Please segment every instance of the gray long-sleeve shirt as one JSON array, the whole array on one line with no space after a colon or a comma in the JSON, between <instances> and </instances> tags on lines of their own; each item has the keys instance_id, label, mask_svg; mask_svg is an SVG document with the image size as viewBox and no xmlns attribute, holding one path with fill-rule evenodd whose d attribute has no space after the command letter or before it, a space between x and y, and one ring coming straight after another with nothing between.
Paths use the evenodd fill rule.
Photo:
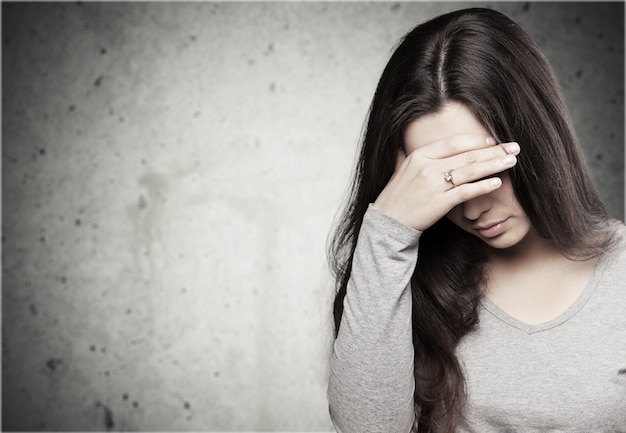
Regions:
<instances>
[{"instance_id":1,"label":"gray long-sleeve shirt","mask_svg":"<svg viewBox=\"0 0 626 433\"><path fill-rule=\"evenodd\" d=\"M479 312L480 323L458 345L457 354L463 365L468 393L465 419L457 432L575 432L626 432L626 249L623 241L619 248L602 256L590 281L577 301L562 315L544 324L529 325L514 319L484 297ZM380 213L370 206L365 215L354 257L351 277L348 284L341 327L333 348L328 393L331 420L339 433L408 433L414 421L413 396L414 391L410 280L415 267L420 233Z\"/></svg>"}]
</instances>

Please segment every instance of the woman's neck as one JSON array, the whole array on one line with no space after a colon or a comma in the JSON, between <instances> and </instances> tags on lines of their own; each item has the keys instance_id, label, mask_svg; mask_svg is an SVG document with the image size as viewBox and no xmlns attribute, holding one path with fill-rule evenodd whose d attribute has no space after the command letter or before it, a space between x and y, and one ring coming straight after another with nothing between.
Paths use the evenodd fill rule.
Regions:
<instances>
[{"instance_id":1,"label":"woman's neck","mask_svg":"<svg viewBox=\"0 0 626 433\"><path fill-rule=\"evenodd\" d=\"M533 324L546 322L560 315L575 302L583 291L591 277L598 259L575 261L564 256L553 241L541 237L533 229L524 240L513 247L505 250L491 249L488 253L485 282L482 289L486 296L508 314L526 323Z\"/></svg>"}]
</instances>

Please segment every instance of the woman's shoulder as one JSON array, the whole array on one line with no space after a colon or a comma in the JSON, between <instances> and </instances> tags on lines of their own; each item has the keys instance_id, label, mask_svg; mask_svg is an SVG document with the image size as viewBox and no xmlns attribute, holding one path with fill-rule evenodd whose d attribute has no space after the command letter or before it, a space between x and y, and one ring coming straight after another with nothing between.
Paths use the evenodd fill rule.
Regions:
<instances>
[{"instance_id":1,"label":"woman's shoulder","mask_svg":"<svg viewBox=\"0 0 626 433\"><path fill-rule=\"evenodd\" d=\"M615 220L612 225L610 233L613 239L613 242L611 247L605 254L609 271L623 278L626 273L626 226L622 221Z\"/></svg>"},{"instance_id":2,"label":"woman's shoulder","mask_svg":"<svg viewBox=\"0 0 626 433\"><path fill-rule=\"evenodd\" d=\"M622 251L626 250L626 225L624 222L617 220L613 220L611 228L611 233L614 238L615 244L615 250Z\"/></svg>"}]
</instances>

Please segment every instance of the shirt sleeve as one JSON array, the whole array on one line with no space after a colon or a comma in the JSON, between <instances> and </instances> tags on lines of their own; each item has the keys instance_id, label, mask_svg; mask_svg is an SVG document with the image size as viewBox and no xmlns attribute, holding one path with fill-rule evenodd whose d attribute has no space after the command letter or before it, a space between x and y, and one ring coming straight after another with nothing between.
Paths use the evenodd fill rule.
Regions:
<instances>
[{"instance_id":1,"label":"shirt sleeve","mask_svg":"<svg viewBox=\"0 0 626 433\"><path fill-rule=\"evenodd\" d=\"M374 433L409 433L414 421L414 353L412 340L410 280L416 266L418 242L421 232L414 230L379 212L370 205L364 217L353 259L351 276L348 282L341 325L333 348L328 389L330 417L338 433Z\"/></svg>"}]
</instances>

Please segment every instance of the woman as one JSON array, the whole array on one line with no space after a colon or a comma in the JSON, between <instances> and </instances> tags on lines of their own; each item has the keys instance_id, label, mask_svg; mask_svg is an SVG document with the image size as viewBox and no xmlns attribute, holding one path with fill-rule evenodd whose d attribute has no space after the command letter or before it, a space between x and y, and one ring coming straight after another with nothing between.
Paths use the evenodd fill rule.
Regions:
<instances>
[{"instance_id":1,"label":"woman","mask_svg":"<svg viewBox=\"0 0 626 433\"><path fill-rule=\"evenodd\" d=\"M552 71L537 46L522 29L504 15L490 9L467 9L437 17L408 33L393 54L382 75L373 100L349 201L331 243L330 258L338 286L334 309L336 333L328 392L331 418L338 432L492 432L515 431L626 432L626 257L623 225L609 218L594 189Z\"/></svg>"}]
</instances>

